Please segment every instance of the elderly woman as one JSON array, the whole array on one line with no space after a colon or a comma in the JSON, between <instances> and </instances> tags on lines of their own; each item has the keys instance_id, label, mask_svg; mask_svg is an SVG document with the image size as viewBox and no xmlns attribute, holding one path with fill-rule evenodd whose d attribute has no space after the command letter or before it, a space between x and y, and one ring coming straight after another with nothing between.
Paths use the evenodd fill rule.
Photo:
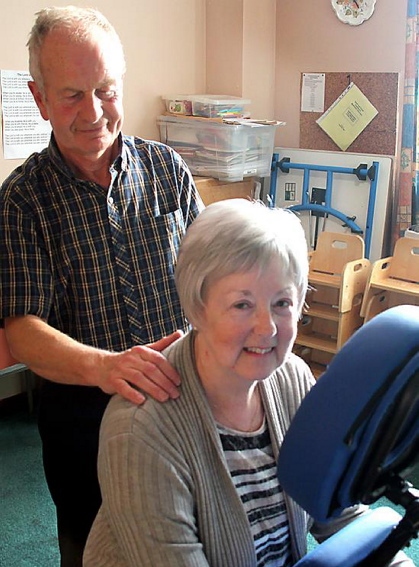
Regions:
<instances>
[{"instance_id":1,"label":"elderly woman","mask_svg":"<svg viewBox=\"0 0 419 567\"><path fill-rule=\"evenodd\" d=\"M149 398L143 406L135 406L118 396L111 400L102 423L98 464L103 503L89 536L84 563L85 567L209 567L290 566L306 553L306 536L310 527L318 537L325 537L361 513L362 509L353 509L329 526L311 526L310 518L282 490L276 476L276 459L291 419L314 381L308 366L291 352L307 287L308 266L305 236L298 218L291 212L268 208L261 204L239 199L212 204L193 222L182 242L176 270L176 283L181 302L193 329L166 350L166 356L182 376L182 392L180 398L161 404Z\"/></svg>"}]
</instances>

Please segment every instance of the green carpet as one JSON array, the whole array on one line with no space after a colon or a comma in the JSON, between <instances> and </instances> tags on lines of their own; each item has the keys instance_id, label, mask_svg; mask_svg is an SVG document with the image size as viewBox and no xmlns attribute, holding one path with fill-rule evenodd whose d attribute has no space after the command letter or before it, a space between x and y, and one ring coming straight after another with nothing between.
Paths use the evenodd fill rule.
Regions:
<instances>
[{"instance_id":1,"label":"green carpet","mask_svg":"<svg viewBox=\"0 0 419 567\"><path fill-rule=\"evenodd\" d=\"M0 567L59 567L59 557L55 523L55 511L44 478L41 456L41 447L35 417L28 414L25 404L27 400L23 398L16 403L0 404ZM419 541L417 538L406 552L419 567ZM415 486L419 488L419 470L410 479ZM309 536L309 547L316 545ZM387 501L380 502L389 505Z\"/></svg>"},{"instance_id":2,"label":"green carpet","mask_svg":"<svg viewBox=\"0 0 419 567\"><path fill-rule=\"evenodd\" d=\"M6 410L0 405L0 567L58 567L60 563L55 523L55 510L46 485L42 464L40 440L34 416L30 416L26 408L14 407L13 411L9 406Z\"/></svg>"}]
</instances>

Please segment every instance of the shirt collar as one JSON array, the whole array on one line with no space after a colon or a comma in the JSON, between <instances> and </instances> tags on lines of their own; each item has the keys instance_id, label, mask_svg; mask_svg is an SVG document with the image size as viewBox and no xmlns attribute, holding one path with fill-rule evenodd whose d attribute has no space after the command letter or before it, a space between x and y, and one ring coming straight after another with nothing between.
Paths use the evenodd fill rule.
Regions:
<instances>
[{"instance_id":1,"label":"shirt collar","mask_svg":"<svg viewBox=\"0 0 419 567\"><path fill-rule=\"evenodd\" d=\"M67 177L71 179L80 181L74 174L70 167L66 163L62 156L57 144L53 133L52 133L47 151L52 162L59 170L62 173ZM118 171L127 171L128 167L129 155L126 145L124 141L124 136L120 133L118 137L119 152L111 166Z\"/></svg>"}]
</instances>

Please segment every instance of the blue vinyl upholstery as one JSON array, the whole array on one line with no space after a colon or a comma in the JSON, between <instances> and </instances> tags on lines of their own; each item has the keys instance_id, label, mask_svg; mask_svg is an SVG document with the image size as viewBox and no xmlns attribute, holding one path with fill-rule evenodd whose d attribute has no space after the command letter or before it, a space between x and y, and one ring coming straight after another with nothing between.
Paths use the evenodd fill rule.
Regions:
<instances>
[{"instance_id":1,"label":"blue vinyl upholstery","mask_svg":"<svg viewBox=\"0 0 419 567\"><path fill-rule=\"evenodd\" d=\"M353 567L366 558L371 549L377 548L400 521L401 517L397 512L388 507L382 507L371 511L347 526L317 547L298 562L294 567Z\"/></svg>"},{"instance_id":2,"label":"blue vinyl upholstery","mask_svg":"<svg viewBox=\"0 0 419 567\"><path fill-rule=\"evenodd\" d=\"M384 492L387 473L399 472L408 466L408 462L417 456L419 439L419 306L396 306L381 313L360 328L334 357L329 367L303 401L285 438L278 460L278 477L284 489L316 520L324 521L339 514L345 508L361 501L368 502L374 501Z\"/></svg>"}]
</instances>

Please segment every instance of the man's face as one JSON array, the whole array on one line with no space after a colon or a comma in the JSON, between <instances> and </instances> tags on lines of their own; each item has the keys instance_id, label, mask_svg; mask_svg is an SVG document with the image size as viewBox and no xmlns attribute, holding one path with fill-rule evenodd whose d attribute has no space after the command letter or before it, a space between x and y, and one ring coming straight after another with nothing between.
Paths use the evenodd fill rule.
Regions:
<instances>
[{"instance_id":1,"label":"man's face","mask_svg":"<svg viewBox=\"0 0 419 567\"><path fill-rule=\"evenodd\" d=\"M122 126L123 118L122 96L123 82L123 63L121 53L107 35L100 31L90 38L79 42L73 41L65 30L59 29L52 31L46 38L40 54L40 60L44 86L43 92L33 81L29 85L43 118L50 121L59 148L65 159L80 165L85 160L93 161L111 152Z\"/></svg>"}]
</instances>

